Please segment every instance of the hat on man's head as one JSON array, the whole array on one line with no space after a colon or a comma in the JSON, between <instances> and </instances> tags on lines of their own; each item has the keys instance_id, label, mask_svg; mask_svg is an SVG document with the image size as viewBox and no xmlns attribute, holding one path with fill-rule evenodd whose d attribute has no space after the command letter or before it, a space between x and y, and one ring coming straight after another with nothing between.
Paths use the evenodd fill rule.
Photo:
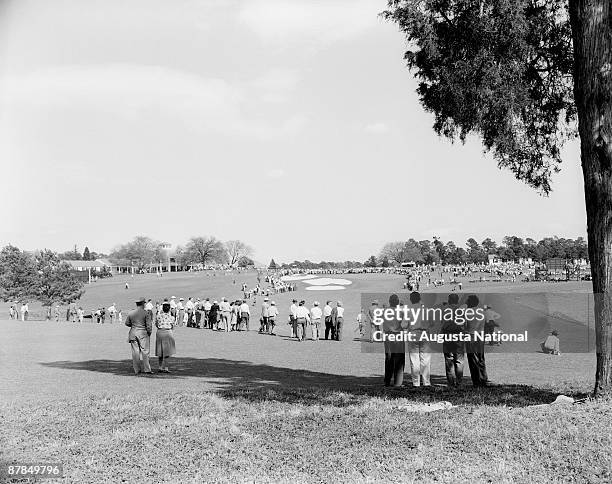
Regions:
<instances>
[{"instance_id":1,"label":"hat on man's head","mask_svg":"<svg viewBox=\"0 0 612 484\"><path fill-rule=\"evenodd\" d=\"M374 305L379 305L379 301L377 300L373 300L371 304Z\"/></svg>"},{"instance_id":2,"label":"hat on man's head","mask_svg":"<svg viewBox=\"0 0 612 484\"><path fill-rule=\"evenodd\" d=\"M136 302L135 301L136 305L143 305L147 302L146 301L144 297L139 298Z\"/></svg>"},{"instance_id":3,"label":"hat on man's head","mask_svg":"<svg viewBox=\"0 0 612 484\"><path fill-rule=\"evenodd\" d=\"M313 305L315 306L319 306L319 302L318 301L314 301Z\"/></svg>"},{"instance_id":4,"label":"hat on man's head","mask_svg":"<svg viewBox=\"0 0 612 484\"><path fill-rule=\"evenodd\" d=\"M176 297L174 296L172 296L171 299L176 299Z\"/></svg>"},{"instance_id":5,"label":"hat on man's head","mask_svg":"<svg viewBox=\"0 0 612 484\"><path fill-rule=\"evenodd\" d=\"M179 298L179 301L184 301L184 298L180 297L182 298Z\"/></svg>"}]
</instances>

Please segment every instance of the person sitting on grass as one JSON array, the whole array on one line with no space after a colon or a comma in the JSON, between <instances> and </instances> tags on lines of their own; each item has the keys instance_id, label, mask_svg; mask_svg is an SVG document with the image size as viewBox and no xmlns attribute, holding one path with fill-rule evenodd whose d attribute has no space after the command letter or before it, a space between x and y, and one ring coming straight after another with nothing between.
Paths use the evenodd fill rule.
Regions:
<instances>
[{"instance_id":1,"label":"person sitting on grass","mask_svg":"<svg viewBox=\"0 0 612 484\"><path fill-rule=\"evenodd\" d=\"M560 355L559 345L560 341L558 337L558 332L554 329L548 337L547 337L545 341L541 343L541 348L543 353L555 355Z\"/></svg>"}]
</instances>

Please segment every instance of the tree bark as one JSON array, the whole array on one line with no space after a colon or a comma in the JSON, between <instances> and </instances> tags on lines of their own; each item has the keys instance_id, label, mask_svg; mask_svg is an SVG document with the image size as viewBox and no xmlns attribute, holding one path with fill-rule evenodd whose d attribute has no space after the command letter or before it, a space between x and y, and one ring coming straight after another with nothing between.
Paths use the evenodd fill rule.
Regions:
<instances>
[{"instance_id":1,"label":"tree bark","mask_svg":"<svg viewBox=\"0 0 612 484\"><path fill-rule=\"evenodd\" d=\"M569 0L574 52L574 92L578 115L587 218L589 255L591 264L595 297L595 324L597 361L595 395L612 394L612 347L611 343L612 307L611 295L612 283L612 4L611 0Z\"/></svg>"}]
</instances>

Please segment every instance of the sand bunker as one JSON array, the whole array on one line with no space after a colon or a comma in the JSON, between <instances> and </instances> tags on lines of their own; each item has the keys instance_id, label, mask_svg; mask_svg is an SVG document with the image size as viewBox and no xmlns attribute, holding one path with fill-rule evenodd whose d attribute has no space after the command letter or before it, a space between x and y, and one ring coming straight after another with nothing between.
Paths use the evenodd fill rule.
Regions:
<instances>
[{"instance_id":1,"label":"sand bunker","mask_svg":"<svg viewBox=\"0 0 612 484\"><path fill-rule=\"evenodd\" d=\"M281 281L287 282L292 281L300 281L304 280L317 278L317 276L315 275L309 274L311 275L301 275L283 276L281 277Z\"/></svg>"},{"instance_id":2,"label":"sand bunker","mask_svg":"<svg viewBox=\"0 0 612 484\"><path fill-rule=\"evenodd\" d=\"M325 286L333 285L337 285L346 286L352 284L352 281L344 279L326 278L319 278L315 279L307 280L305 282L310 285Z\"/></svg>"},{"instance_id":3,"label":"sand bunker","mask_svg":"<svg viewBox=\"0 0 612 484\"><path fill-rule=\"evenodd\" d=\"M331 291L342 290L347 289L343 286L337 285L325 285L321 286L317 285L313 285L313 286L306 287L305 289L309 291Z\"/></svg>"}]
</instances>

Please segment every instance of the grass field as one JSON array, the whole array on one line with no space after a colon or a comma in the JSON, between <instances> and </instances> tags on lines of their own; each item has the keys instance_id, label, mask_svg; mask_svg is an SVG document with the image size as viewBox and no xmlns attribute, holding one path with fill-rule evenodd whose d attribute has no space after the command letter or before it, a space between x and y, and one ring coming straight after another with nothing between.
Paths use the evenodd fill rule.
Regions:
<instances>
[{"instance_id":1,"label":"grass field","mask_svg":"<svg viewBox=\"0 0 612 484\"><path fill-rule=\"evenodd\" d=\"M441 354L432 356L433 388L385 390L382 385L383 355L364 353L353 329L361 292L401 290L402 278L390 275L356 275L346 291L317 294L299 285L297 292L275 296L284 318L291 298L341 299L347 308L347 328L345 341L296 342L288 338L288 326L280 325L279 337L247 333L225 333L187 328L176 328L177 358L171 359L171 374L133 377L126 328L115 325L1 321L0 374L1 462L63 462L66 476L61 482L423 482L555 482L611 482L612 414L609 401L589 401L573 405L549 405L560 393L583 399L593 387L594 355L565 353L557 357L535 353L487 355L488 372L495 386L486 389L446 388ZM125 310L132 308L135 297L237 297L242 281L253 286L255 275L234 276L182 274L158 278L147 276L132 277L127 292L121 279L104 280L89 286L81 302L84 307L108 306L112 301ZM566 302L571 294L584 294L590 289L585 284L515 285L497 283L495 292L559 292L569 296L559 298L559 312L570 318L585 312ZM468 289L492 292L491 284ZM450 402L446 409L432 411L439 402Z\"/></svg>"}]
</instances>

